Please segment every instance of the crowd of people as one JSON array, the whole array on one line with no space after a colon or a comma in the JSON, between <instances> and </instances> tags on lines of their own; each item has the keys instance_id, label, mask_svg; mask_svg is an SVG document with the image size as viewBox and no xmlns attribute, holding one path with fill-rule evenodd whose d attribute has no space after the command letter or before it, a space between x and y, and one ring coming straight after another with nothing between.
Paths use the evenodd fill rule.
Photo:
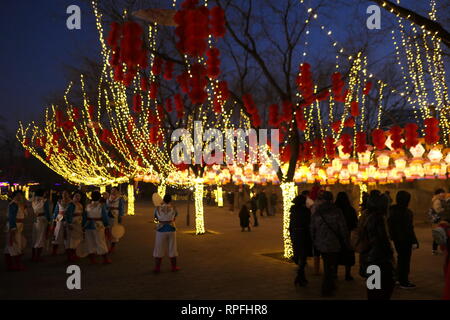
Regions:
<instances>
[{"instance_id":1,"label":"crowd of people","mask_svg":"<svg viewBox=\"0 0 450 320\"><path fill-rule=\"evenodd\" d=\"M239 213L240 225L243 232L246 230L251 231L250 221L253 217L253 226L256 227L259 225L258 219L258 215L261 217L267 216L267 217L276 215L277 201L277 195L272 191L268 197L262 188L259 192L255 192L250 198L248 202L242 206Z\"/></svg>"},{"instance_id":2,"label":"crowd of people","mask_svg":"<svg viewBox=\"0 0 450 320\"><path fill-rule=\"evenodd\" d=\"M338 192L335 202L332 193L316 186L310 191L304 191L294 199L290 219L290 233L294 252L293 260L299 266L294 284L301 287L308 285L305 269L308 257L314 257L314 274L319 272L321 256L323 263L323 279L321 291L323 296L333 296L335 292L338 266L345 266L345 280L353 282L352 267L356 264L355 253L359 253L359 275L367 279L371 273L367 271L369 266L378 266L381 276L381 289L367 289L367 299L390 299L396 285L403 289L409 289L417 287L409 279L412 251L418 248L419 244L414 231L413 213L409 207L411 194L406 191L397 191L395 205L389 193L382 193L378 190L363 194L359 217L346 192ZM447 234L440 243L441 247L445 254L444 268L445 280L444 299L450 299L450 268L448 251L450 235L450 204L448 212L445 190L439 189L433 198L430 211L433 223ZM438 250L438 243L433 242L433 255ZM435 233L433 228L433 239Z\"/></svg>"},{"instance_id":3,"label":"crowd of people","mask_svg":"<svg viewBox=\"0 0 450 320\"><path fill-rule=\"evenodd\" d=\"M104 265L111 263L110 255L114 250L119 240L111 230L116 225L121 224L125 211L124 201L117 187L112 187L110 193L106 192L102 194L98 191L91 192L90 199L80 191L73 192L63 191L54 198L51 192L41 190L35 191L31 201L27 201L23 192L19 190L12 193L7 212L6 234L5 261L8 271L21 271L25 269L22 259L24 247L27 241L24 232L24 222L27 215L33 215L32 237L31 241L32 255L32 262L39 262L43 260L42 256L44 248L50 251L52 256L56 256L61 248L65 249L68 262L74 262L80 259L76 252L82 245L92 265L97 263L96 256L102 256Z\"/></svg>"}]
</instances>

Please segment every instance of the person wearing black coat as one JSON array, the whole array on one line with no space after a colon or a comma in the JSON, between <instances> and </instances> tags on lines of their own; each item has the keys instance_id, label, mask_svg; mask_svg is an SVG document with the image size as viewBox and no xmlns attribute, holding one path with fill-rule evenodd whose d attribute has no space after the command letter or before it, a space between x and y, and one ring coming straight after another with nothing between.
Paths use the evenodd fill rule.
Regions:
<instances>
[{"instance_id":1,"label":"person wearing black coat","mask_svg":"<svg viewBox=\"0 0 450 320\"><path fill-rule=\"evenodd\" d=\"M242 229L241 231L244 232L247 227L248 231L251 231L250 224L250 213L246 205L243 205L239 213L240 225Z\"/></svg>"},{"instance_id":2,"label":"person wearing black coat","mask_svg":"<svg viewBox=\"0 0 450 320\"><path fill-rule=\"evenodd\" d=\"M357 227L358 223L358 219L356 211L351 204L347 193L343 192L338 192L336 199L335 204L342 212L344 216L349 234ZM339 265L345 265L345 280L350 281L354 280L351 274L351 269L355 264L355 254L353 250L349 249L339 260Z\"/></svg>"},{"instance_id":3,"label":"person wearing black coat","mask_svg":"<svg viewBox=\"0 0 450 320\"><path fill-rule=\"evenodd\" d=\"M416 286L409 282L409 277L412 249L418 248L418 241L414 232L413 219L413 212L408 208L411 197L411 194L405 191L399 191L396 196L396 204L390 207L389 213L388 224L390 237L394 244L397 254L397 276L401 288L408 289L413 288Z\"/></svg>"},{"instance_id":4,"label":"person wearing black coat","mask_svg":"<svg viewBox=\"0 0 450 320\"><path fill-rule=\"evenodd\" d=\"M306 206L306 198L303 194L294 198L293 203L294 204L291 208L289 230L293 248L293 261L299 266L294 285L305 286L308 282L305 275L305 269L307 262L307 257L313 257L312 247L313 248L310 230L311 212Z\"/></svg>"},{"instance_id":5,"label":"person wearing black coat","mask_svg":"<svg viewBox=\"0 0 450 320\"><path fill-rule=\"evenodd\" d=\"M375 265L380 268L381 278L381 289L373 289L367 288L367 296L369 300L389 300L392 294L395 285L394 276L394 260L393 251L386 226L386 217L388 209L388 198L380 193L373 190L369 196L367 203L367 207L363 219L365 220L363 234L368 239L369 247L366 251L360 254L361 274L366 278L370 276L366 273L368 266Z\"/></svg>"}]
</instances>

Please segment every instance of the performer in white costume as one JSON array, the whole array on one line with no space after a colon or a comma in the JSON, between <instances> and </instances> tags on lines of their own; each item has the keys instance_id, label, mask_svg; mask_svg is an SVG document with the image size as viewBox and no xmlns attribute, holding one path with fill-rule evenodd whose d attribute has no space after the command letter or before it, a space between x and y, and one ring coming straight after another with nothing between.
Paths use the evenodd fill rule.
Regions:
<instances>
[{"instance_id":1,"label":"performer in white costume","mask_svg":"<svg viewBox=\"0 0 450 320\"><path fill-rule=\"evenodd\" d=\"M54 208L53 221L53 237L54 235L52 255L55 256L57 253L59 245L64 245L64 240L67 239L67 234L65 226L65 214L68 207L71 201L68 191L63 191L61 200L60 198Z\"/></svg>"},{"instance_id":2,"label":"performer in white costume","mask_svg":"<svg viewBox=\"0 0 450 320\"><path fill-rule=\"evenodd\" d=\"M33 209L35 221L34 220L32 235L32 261L37 262L42 261L41 254L49 235L49 224L51 220L51 217L49 205L49 200L44 197L44 190L41 189L36 191L32 200L31 203Z\"/></svg>"},{"instance_id":3,"label":"performer in white costume","mask_svg":"<svg viewBox=\"0 0 450 320\"><path fill-rule=\"evenodd\" d=\"M22 191L15 191L12 195L12 201L9 203L7 216L6 235L5 260L8 271L23 271L25 268L21 261L21 257L23 254L23 234L24 224L23 224L26 213L26 204L24 195Z\"/></svg>"},{"instance_id":4,"label":"performer in white costume","mask_svg":"<svg viewBox=\"0 0 450 320\"><path fill-rule=\"evenodd\" d=\"M83 216L83 227L85 231L85 238L88 246L89 258L92 265L96 263L95 256L99 255L103 256L103 263L106 264L112 263L108 256L107 238L111 237L109 226L108 212L105 204L100 203L101 195L98 191L94 191L91 196L92 202L86 206L85 214Z\"/></svg>"},{"instance_id":5,"label":"performer in white costume","mask_svg":"<svg viewBox=\"0 0 450 320\"><path fill-rule=\"evenodd\" d=\"M167 253L170 259L173 272L180 270L177 266L177 258L178 254L177 247L175 221L178 214L175 208L171 204L171 195L165 195L162 204L156 207L155 210L154 215L157 222L156 234L154 251L153 255L155 259L155 266L154 273L160 273L162 259Z\"/></svg>"},{"instance_id":6,"label":"performer in white costume","mask_svg":"<svg viewBox=\"0 0 450 320\"><path fill-rule=\"evenodd\" d=\"M109 218L110 227L113 227L117 223L122 224L123 216L124 216L125 208L124 201L117 187L113 187L109 196L106 202L109 213ZM110 253L114 252L115 247L119 240L120 239L112 237L110 243Z\"/></svg>"},{"instance_id":7,"label":"performer in white costume","mask_svg":"<svg viewBox=\"0 0 450 320\"><path fill-rule=\"evenodd\" d=\"M68 206L65 216L65 222L67 229L67 236L65 242L67 257L69 262L74 262L78 260L76 253L76 249L81 242L83 238L83 233L82 222L84 211L84 207L81 202L82 196L81 192L77 191L72 196L72 202Z\"/></svg>"}]
</instances>

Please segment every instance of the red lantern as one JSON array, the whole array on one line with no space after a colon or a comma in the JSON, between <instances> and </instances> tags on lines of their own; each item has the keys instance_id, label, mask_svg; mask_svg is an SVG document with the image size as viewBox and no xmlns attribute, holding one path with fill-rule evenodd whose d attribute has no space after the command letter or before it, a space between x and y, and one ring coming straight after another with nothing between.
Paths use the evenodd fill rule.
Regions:
<instances>
[{"instance_id":1,"label":"red lantern","mask_svg":"<svg viewBox=\"0 0 450 320\"><path fill-rule=\"evenodd\" d=\"M367 149L366 137L366 133L364 132L359 132L357 133L356 134L356 152L359 153L364 153Z\"/></svg>"},{"instance_id":2,"label":"red lantern","mask_svg":"<svg viewBox=\"0 0 450 320\"><path fill-rule=\"evenodd\" d=\"M406 127L404 128L405 132L405 146L408 148L414 147L419 143L418 136L418 125L414 123L410 123L404 126Z\"/></svg>"},{"instance_id":3,"label":"red lantern","mask_svg":"<svg viewBox=\"0 0 450 320\"><path fill-rule=\"evenodd\" d=\"M325 145L326 153L329 159L331 159L335 157L336 150L335 149L336 147L334 138L332 136L328 136L325 140Z\"/></svg>"},{"instance_id":4,"label":"red lantern","mask_svg":"<svg viewBox=\"0 0 450 320\"><path fill-rule=\"evenodd\" d=\"M350 134L346 133L345 133L341 135L341 144L343 147L342 151L347 154L351 154L352 150L352 138Z\"/></svg>"},{"instance_id":5,"label":"red lantern","mask_svg":"<svg viewBox=\"0 0 450 320\"><path fill-rule=\"evenodd\" d=\"M385 147L386 137L385 132L381 129L376 129L372 131L372 140L375 147L379 150L383 150Z\"/></svg>"},{"instance_id":6,"label":"red lantern","mask_svg":"<svg viewBox=\"0 0 450 320\"><path fill-rule=\"evenodd\" d=\"M439 133L439 122L437 118L432 117L424 120L425 130L425 142L430 145L432 145L438 142L439 142L440 138Z\"/></svg>"},{"instance_id":7,"label":"red lantern","mask_svg":"<svg viewBox=\"0 0 450 320\"><path fill-rule=\"evenodd\" d=\"M403 145L403 143L401 141L402 137L401 132L402 134L402 128L399 126L394 126L392 127L391 127L390 131L392 143L392 148L397 149L401 148Z\"/></svg>"},{"instance_id":8,"label":"red lantern","mask_svg":"<svg viewBox=\"0 0 450 320\"><path fill-rule=\"evenodd\" d=\"M351 115L354 117L356 117L360 115L359 104L357 101L352 101L351 104Z\"/></svg>"}]
</instances>

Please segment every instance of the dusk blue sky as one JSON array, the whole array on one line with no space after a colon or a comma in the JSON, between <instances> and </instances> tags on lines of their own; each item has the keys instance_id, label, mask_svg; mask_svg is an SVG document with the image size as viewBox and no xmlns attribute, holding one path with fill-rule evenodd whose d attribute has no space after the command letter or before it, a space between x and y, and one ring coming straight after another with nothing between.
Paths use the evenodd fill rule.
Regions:
<instances>
[{"instance_id":1,"label":"dusk blue sky","mask_svg":"<svg viewBox=\"0 0 450 320\"><path fill-rule=\"evenodd\" d=\"M19 1L3 1L0 20L1 36L0 64L2 72L0 80L0 115L7 119L8 126L14 131L17 126L17 122L21 120L26 122L41 118L45 105L45 98L53 94L62 94L67 85L64 68L65 65L78 65L83 56L99 58L99 46L97 33L91 7L87 2L76 0L21 0ZM334 37L339 41L345 41L348 36L349 26L365 28L366 8L372 3L368 1L354 1L355 6L343 6L332 12L323 13L326 19L319 22L330 26L334 33ZM73 4L81 5L82 11L82 30L68 30L66 26L66 20L68 16L66 12L67 7ZM320 42L314 38L310 53L314 54L323 44L330 45L330 40L322 35ZM392 52L392 48L388 40L384 46L372 49L380 57ZM391 18L389 14L383 11L383 26ZM411 8L412 0L404 0L403 2ZM172 1L167 1L168 7Z\"/></svg>"}]
</instances>

